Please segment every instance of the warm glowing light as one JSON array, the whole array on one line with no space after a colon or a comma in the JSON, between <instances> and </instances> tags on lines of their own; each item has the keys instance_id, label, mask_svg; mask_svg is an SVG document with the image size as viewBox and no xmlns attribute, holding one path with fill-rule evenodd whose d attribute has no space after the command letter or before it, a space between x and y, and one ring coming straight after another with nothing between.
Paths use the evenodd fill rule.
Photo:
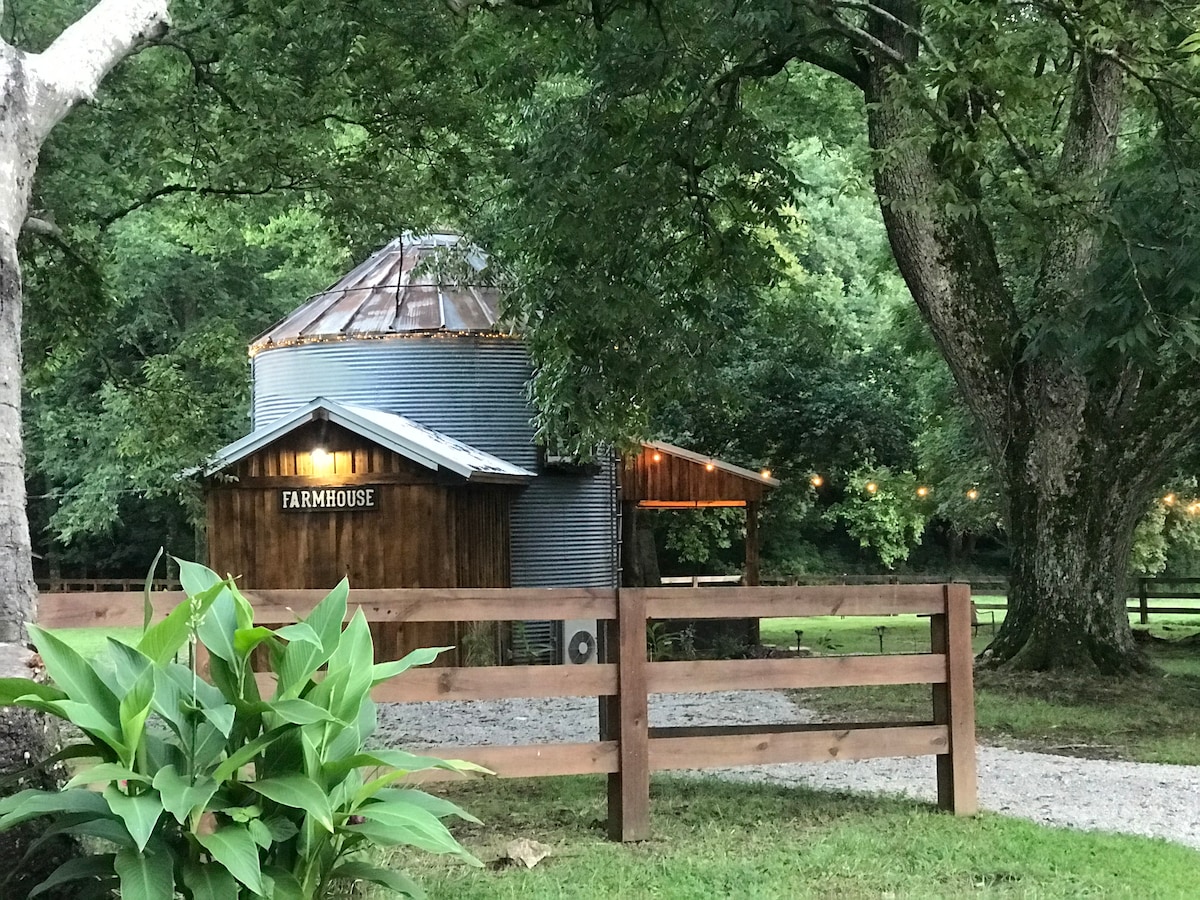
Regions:
<instances>
[{"instance_id":1,"label":"warm glowing light","mask_svg":"<svg viewBox=\"0 0 1200 900\"><path fill-rule=\"evenodd\" d=\"M926 497L929 493L929 488L925 486L918 487L916 492L919 497Z\"/></svg>"},{"instance_id":2,"label":"warm glowing light","mask_svg":"<svg viewBox=\"0 0 1200 900\"><path fill-rule=\"evenodd\" d=\"M876 493L878 489L878 485L874 482L868 482L865 486L866 491L871 494Z\"/></svg>"},{"instance_id":3,"label":"warm glowing light","mask_svg":"<svg viewBox=\"0 0 1200 900\"><path fill-rule=\"evenodd\" d=\"M819 487L823 485L824 479L819 474L815 474L810 478L810 482L813 487Z\"/></svg>"},{"instance_id":4,"label":"warm glowing light","mask_svg":"<svg viewBox=\"0 0 1200 900\"><path fill-rule=\"evenodd\" d=\"M767 479L771 477L771 470L763 468L760 473L763 478Z\"/></svg>"},{"instance_id":5,"label":"warm glowing light","mask_svg":"<svg viewBox=\"0 0 1200 900\"><path fill-rule=\"evenodd\" d=\"M1194 502L1187 507L1187 512L1194 515L1200 512L1200 502Z\"/></svg>"},{"instance_id":6,"label":"warm glowing light","mask_svg":"<svg viewBox=\"0 0 1200 900\"><path fill-rule=\"evenodd\" d=\"M1176 495L1173 493L1169 493L1163 497L1162 501L1165 505L1170 506L1175 504L1176 500Z\"/></svg>"},{"instance_id":7,"label":"warm glowing light","mask_svg":"<svg viewBox=\"0 0 1200 900\"><path fill-rule=\"evenodd\" d=\"M327 450L322 447L315 447L311 452L311 459L314 467L321 467L327 465L332 459L331 455Z\"/></svg>"},{"instance_id":8,"label":"warm glowing light","mask_svg":"<svg viewBox=\"0 0 1200 900\"><path fill-rule=\"evenodd\" d=\"M968 499L973 501L978 499L979 493L977 489L972 488L966 492L966 496Z\"/></svg>"},{"instance_id":9,"label":"warm glowing light","mask_svg":"<svg viewBox=\"0 0 1200 900\"><path fill-rule=\"evenodd\" d=\"M652 461L657 462L661 461L661 454L657 452L652 455Z\"/></svg>"},{"instance_id":10,"label":"warm glowing light","mask_svg":"<svg viewBox=\"0 0 1200 900\"><path fill-rule=\"evenodd\" d=\"M705 465L706 471L712 472L715 468L715 465L711 462L710 462Z\"/></svg>"}]
</instances>

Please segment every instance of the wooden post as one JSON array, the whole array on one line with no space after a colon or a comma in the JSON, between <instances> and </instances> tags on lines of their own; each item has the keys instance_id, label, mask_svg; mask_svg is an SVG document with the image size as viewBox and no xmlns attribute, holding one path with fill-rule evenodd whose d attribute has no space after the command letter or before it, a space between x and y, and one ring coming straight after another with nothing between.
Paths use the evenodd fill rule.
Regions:
<instances>
[{"instance_id":1,"label":"wooden post","mask_svg":"<svg viewBox=\"0 0 1200 900\"><path fill-rule=\"evenodd\" d=\"M615 714L608 717L609 736L618 739L619 769L608 777L608 829L610 839L620 841L638 841L649 839L649 748L645 593L639 589L619 590L616 630L618 638L618 692Z\"/></svg>"},{"instance_id":2,"label":"wooden post","mask_svg":"<svg viewBox=\"0 0 1200 900\"><path fill-rule=\"evenodd\" d=\"M760 544L758 530L758 516L760 504L758 501L748 501L746 506L745 563L745 585L753 587L760 585ZM758 618L749 620L747 638L752 647L761 644L760 622Z\"/></svg>"},{"instance_id":3,"label":"wooden post","mask_svg":"<svg viewBox=\"0 0 1200 900\"><path fill-rule=\"evenodd\" d=\"M748 501L745 508L746 512L745 557L745 585L750 586L758 586L760 582L760 551L758 529L759 502L755 501Z\"/></svg>"},{"instance_id":4,"label":"wooden post","mask_svg":"<svg viewBox=\"0 0 1200 900\"><path fill-rule=\"evenodd\" d=\"M947 682L933 686L933 723L946 725L948 733L947 752L936 756L938 800L939 807L959 815L974 815L978 809L976 762L975 755L975 721L971 633L970 588L964 584L943 585L946 613L931 616L931 650L935 653L944 653L947 658Z\"/></svg>"},{"instance_id":5,"label":"wooden post","mask_svg":"<svg viewBox=\"0 0 1200 900\"><path fill-rule=\"evenodd\" d=\"M1142 578L1139 581L1139 620L1141 625L1147 625L1149 620L1148 591L1148 579Z\"/></svg>"}]
</instances>

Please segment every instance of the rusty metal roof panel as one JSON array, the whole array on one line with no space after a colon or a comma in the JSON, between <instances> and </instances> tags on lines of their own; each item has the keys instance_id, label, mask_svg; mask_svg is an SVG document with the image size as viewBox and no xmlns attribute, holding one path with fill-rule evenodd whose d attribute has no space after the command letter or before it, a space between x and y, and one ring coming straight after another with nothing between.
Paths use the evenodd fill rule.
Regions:
<instances>
[{"instance_id":1,"label":"rusty metal roof panel","mask_svg":"<svg viewBox=\"0 0 1200 900\"><path fill-rule=\"evenodd\" d=\"M251 343L252 355L265 348L359 337L370 338L418 332L494 333L506 330L499 323L500 292L486 277L487 256L458 234L443 233L418 236L407 234L390 242L329 288L317 294Z\"/></svg>"}]
</instances>

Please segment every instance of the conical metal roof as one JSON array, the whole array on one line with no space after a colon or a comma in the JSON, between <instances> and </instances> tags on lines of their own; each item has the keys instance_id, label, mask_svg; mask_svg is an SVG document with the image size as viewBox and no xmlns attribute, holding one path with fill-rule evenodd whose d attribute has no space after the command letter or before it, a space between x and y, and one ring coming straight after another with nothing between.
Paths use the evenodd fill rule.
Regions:
<instances>
[{"instance_id":1,"label":"conical metal roof","mask_svg":"<svg viewBox=\"0 0 1200 900\"><path fill-rule=\"evenodd\" d=\"M487 256L462 236L451 232L416 236L409 234L396 238L327 289L319 293L253 341L250 347L251 355L273 347L358 338L375 338L425 332L478 333L506 333L499 323L500 292L480 275L487 266Z\"/></svg>"}]
</instances>

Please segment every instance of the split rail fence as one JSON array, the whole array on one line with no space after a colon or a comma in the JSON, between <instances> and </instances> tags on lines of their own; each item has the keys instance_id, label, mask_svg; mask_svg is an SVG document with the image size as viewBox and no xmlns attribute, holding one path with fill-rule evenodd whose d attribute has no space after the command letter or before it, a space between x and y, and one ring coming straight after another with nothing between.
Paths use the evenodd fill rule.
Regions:
<instances>
[{"instance_id":1,"label":"split rail fence","mask_svg":"<svg viewBox=\"0 0 1200 900\"><path fill-rule=\"evenodd\" d=\"M606 623L603 662L577 666L446 667L412 670L377 687L373 697L381 702L563 697L598 697L598 741L508 746L438 746L427 752L479 763L502 777L607 774L609 835L616 841L648 839L650 773L667 770L935 755L938 804L943 809L965 816L977 812L970 592L966 584L932 585L579 589L399 589L351 590L351 608L361 607L369 622L407 623L595 619ZM646 634L648 620L740 617L926 615L930 617L930 653L735 660L648 661ZM893 685L926 683L932 689L928 721L896 723L780 724L649 727L648 696L655 693ZM38 621L45 627L113 627L141 625L141 593L42 594ZM260 624L287 623L311 610L325 592L301 590L247 591ZM156 615L164 615L184 597L176 591L153 594Z\"/></svg>"}]
</instances>

